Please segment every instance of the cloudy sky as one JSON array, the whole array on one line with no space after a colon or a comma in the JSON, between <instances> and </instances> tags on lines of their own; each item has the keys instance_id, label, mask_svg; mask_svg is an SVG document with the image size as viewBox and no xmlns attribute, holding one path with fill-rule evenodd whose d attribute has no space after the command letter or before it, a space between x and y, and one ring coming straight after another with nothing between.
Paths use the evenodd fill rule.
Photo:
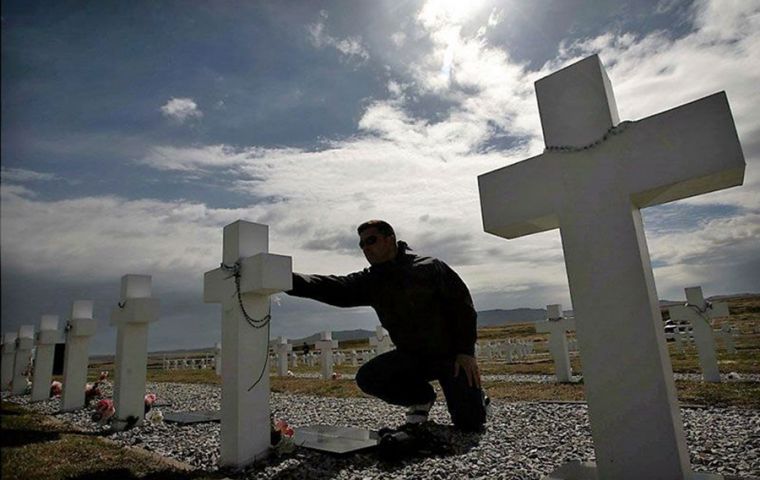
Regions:
<instances>
[{"instance_id":1,"label":"cloudy sky","mask_svg":"<svg viewBox=\"0 0 760 480\"><path fill-rule=\"evenodd\" d=\"M482 232L476 176L541 153L544 147L533 81L591 54L599 53L612 82L621 119L636 120L725 89L748 164L744 186L644 210L644 216L659 297L682 299L684 286L702 285L706 295L760 291L760 10L760 1L520 1L385 1L365 2L2 2L2 331L10 331L22 324L37 324L42 313L67 317L73 299L95 299L100 328L92 346L95 353L113 352L116 335L107 318L118 300L120 277L126 273L152 274L154 295L162 299L161 321L151 326L150 349L212 346L220 337L220 306L202 304L202 274L220 263L222 226L240 218L270 225L270 251L292 256L296 272L347 273L367 266L357 246L355 226L368 218L386 218L418 253L437 256L452 265L470 286L478 309L540 307L556 302L571 307L558 230L507 241ZM303 336L325 329L374 328L377 320L369 309L340 310L280 294L274 301L272 335Z\"/></svg>"}]
</instances>

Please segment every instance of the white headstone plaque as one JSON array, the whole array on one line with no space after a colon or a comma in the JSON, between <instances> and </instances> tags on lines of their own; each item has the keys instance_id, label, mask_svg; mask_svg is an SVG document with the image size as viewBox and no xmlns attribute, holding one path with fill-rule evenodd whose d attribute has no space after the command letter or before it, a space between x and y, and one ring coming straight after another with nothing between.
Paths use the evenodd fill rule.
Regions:
<instances>
[{"instance_id":1,"label":"white headstone plaque","mask_svg":"<svg viewBox=\"0 0 760 480\"><path fill-rule=\"evenodd\" d=\"M325 331L320 333L320 340L315 343L315 348L320 351L320 355L321 375L323 379L330 379L332 375L334 363L333 350L338 348L339 344L338 341L332 340L331 331Z\"/></svg>"},{"instance_id":2,"label":"white headstone plaque","mask_svg":"<svg viewBox=\"0 0 760 480\"><path fill-rule=\"evenodd\" d=\"M142 422L144 414L144 403L147 366L147 353L148 325L158 320L160 303L159 299L151 298L151 275L123 275L121 282L121 294L119 304L112 309L111 324L117 328L117 340L113 399L116 412L111 425L116 430L122 430L127 426L129 417L137 418L136 425Z\"/></svg>"},{"instance_id":3,"label":"white headstone plaque","mask_svg":"<svg viewBox=\"0 0 760 480\"><path fill-rule=\"evenodd\" d=\"M40 322L40 329L36 337L36 349L33 374L33 379L31 397L31 401L42 401L50 398L50 389L52 378L52 373L54 360L55 346L60 340L61 335L58 329L59 317L56 315L42 315Z\"/></svg>"},{"instance_id":4,"label":"white headstone plaque","mask_svg":"<svg viewBox=\"0 0 760 480\"><path fill-rule=\"evenodd\" d=\"M611 84L596 54L535 82L546 148L543 154L478 177L484 231L511 239L559 227L575 316L583 320L576 324L599 479L676 479L693 478L661 319L640 209L742 184L745 163L726 96L722 92L635 122L620 126Z\"/></svg>"},{"instance_id":5,"label":"white headstone plaque","mask_svg":"<svg viewBox=\"0 0 760 480\"><path fill-rule=\"evenodd\" d=\"M716 352L715 340L710 320L714 318L729 316L728 305L722 302L709 304L704 300L701 287L691 287L685 289L687 304L669 307L670 318L677 323L681 321L688 321L692 328L704 380L708 382L720 382L720 376Z\"/></svg>"},{"instance_id":6,"label":"white headstone plaque","mask_svg":"<svg viewBox=\"0 0 760 480\"><path fill-rule=\"evenodd\" d=\"M268 253L268 226L240 220L224 227L222 266L204 274L204 302L209 303L220 303L222 307L222 393L220 453L220 466L242 467L267 454L270 442L270 424L268 358L269 341L270 295L292 288L292 258Z\"/></svg>"},{"instance_id":7,"label":"white headstone plaque","mask_svg":"<svg viewBox=\"0 0 760 480\"><path fill-rule=\"evenodd\" d=\"M61 400L61 411L71 411L83 408L85 404L85 389L88 370L89 356L89 346L91 337L96 333L97 323L93 316L93 302L89 300L78 300L73 302L70 316L66 329L66 346L64 356L63 389Z\"/></svg>"},{"instance_id":8,"label":"white headstone plaque","mask_svg":"<svg viewBox=\"0 0 760 480\"><path fill-rule=\"evenodd\" d=\"M292 345L288 344L287 338L282 337L278 337L276 341L275 346L278 355L277 372L278 376L282 377L287 376L288 368L288 353L292 351Z\"/></svg>"}]
</instances>

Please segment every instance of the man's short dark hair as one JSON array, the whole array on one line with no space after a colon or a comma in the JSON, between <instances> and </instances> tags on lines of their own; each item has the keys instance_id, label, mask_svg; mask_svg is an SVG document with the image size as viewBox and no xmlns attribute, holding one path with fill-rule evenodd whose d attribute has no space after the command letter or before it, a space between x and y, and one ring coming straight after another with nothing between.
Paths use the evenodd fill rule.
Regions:
<instances>
[{"instance_id":1,"label":"man's short dark hair","mask_svg":"<svg viewBox=\"0 0 760 480\"><path fill-rule=\"evenodd\" d=\"M395 236L395 232L392 226L388 223L382 220L370 220L361 224L357 229L358 234L360 234L366 230L370 228L375 228L381 234L385 236Z\"/></svg>"}]
</instances>

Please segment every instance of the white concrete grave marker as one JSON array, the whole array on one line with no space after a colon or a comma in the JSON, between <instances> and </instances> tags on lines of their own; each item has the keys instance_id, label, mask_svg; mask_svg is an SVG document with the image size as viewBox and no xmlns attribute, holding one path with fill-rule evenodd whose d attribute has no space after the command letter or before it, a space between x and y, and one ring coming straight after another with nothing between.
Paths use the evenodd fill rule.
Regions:
<instances>
[{"instance_id":1,"label":"white concrete grave marker","mask_svg":"<svg viewBox=\"0 0 760 480\"><path fill-rule=\"evenodd\" d=\"M292 351L292 345L288 344L287 338L282 337L278 337L275 346L278 356L278 361L277 374L282 377L287 376L288 366L288 353Z\"/></svg>"},{"instance_id":2,"label":"white concrete grave marker","mask_svg":"<svg viewBox=\"0 0 760 480\"><path fill-rule=\"evenodd\" d=\"M123 430L128 424L128 417L137 418L137 425L143 421L145 407L144 403L147 366L147 358L148 324L158 321L160 304L159 299L151 297L151 276L127 274L121 278L121 294L119 304L113 308L111 315L111 324L117 328L117 339L115 363L115 374L113 394L113 400L116 413L111 423L114 430Z\"/></svg>"},{"instance_id":3,"label":"white concrete grave marker","mask_svg":"<svg viewBox=\"0 0 760 480\"><path fill-rule=\"evenodd\" d=\"M13 378L16 347L16 340L18 336L18 332L7 332L3 334L2 353L2 390L11 390L11 385Z\"/></svg>"},{"instance_id":4,"label":"white concrete grave marker","mask_svg":"<svg viewBox=\"0 0 760 480\"><path fill-rule=\"evenodd\" d=\"M28 369L34 341L34 325L24 325L19 328L18 335L16 339L16 346L13 367L13 375L11 391L14 395L19 395L23 394L27 386L27 379L25 373Z\"/></svg>"},{"instance_id":5,"label":"white concrete grave marker","mask_svg":"<svg viewBox=\"0 0 760 480\"><path fill-rule=\"evenodd\" d=\"M370 337L370 345L375 348L375 354L380 355L387 352L391 350L393 344L387 331L380 324L376 328L375 336Z\"/></svg>"},{"instance_id":6,"label":"white concrete grave marker","mask_svg":"<svg viewBox=\"0 0 760 480\"><path fill-rule=\"evenodd\" d=\"M90 339L97 331L97 323L93 316L93 301L87 300L77 300L72 303L71 314L66 327L66 346L64 356L63 387L61 398L61 411L71 411L83 408L85 404L85 389L88 370Z\"/></svg>"},{"instance_id":7,"label":"white concrete grave marker","mask_svg":"<svg viewBox=\"0 0 760 480\"><path fill-rule=\"evenodd\" d=\"M704 300L701 287L691 287L685 289L687 305L679 305L669 308L670 318L677 323L681 321L688 321L692 327L694 339L696 344L701 368L704 380L708 382L720 382L720 375L718 365L714 335L710 320L714 318L729 316L728 305L722 302L710 304ZM680 338L680 334L676 338Z\"/></svg>"},{"instance_id":8,"label":"white concrete grave marker","mask_svg":"<svg viewBox=\"0 0 760 480\"><path fill-rule=\"evenodd\" d=\"M320 340L316 342L315 347L320 353L321 377L324 379L330 379L332 375L333 371L334 358L333 357L333 350L338 348L339 344L338 340L332 340L332 335L330 331L325 331L320 333Z\"/></svg>"},{"instance_id":9,"label":"white concrete grave marker","mask_svg":"<svg viewBox=\"0 0 760 480\"><path fill-rule=\"evenodd\" d=\"M61 340L61 335L58 329L59 317L56 315L42 315L40 322L40 328L36 336L36 350L33 371L33 376L31 396L32 402L47 400L50 398L50 390L52 379L52 374L54 361L55 345Z\"/></svg>"},{"instance_id":10,"label":"white concrete grave marker","mask_svg":"<svg viewBox=\"0 0 760 480\"><path fill-rule=\"evenodd\" d=\"M641 120L620 125L611 84L596 54L535 82L546 150L540 155L478 177L484 230L500 237L514 238L559 228L575 315L583 320L577 323L577 335L583 365L586 395L597 462L594 468L571 464L558 470L557 476L573 475L572 469L595 472L602 479L680 479L696 477L691 470L661 319L640 209L742 184L745 163L725 93L719 93Z\"/></svg>"},{"instance_id":11,"label":"white concrete grave marker","mask_svg":"<svg viewBox=\"0 0 760 480\"><path fill-rule=\"evenodd\" d=\"M563 318L561 305L556 304L552 305L547 305L547 321L535 323L536 332L541 333L549 333L549 348L553 359L556 378L558 382L566 383L572 381L572 371L569 356L566 332L575 330L575 319Z\"/></svg>"},{"instance_id":12,"label":"white concrete grave marker","mask_svg":"<svg viewBox=\"0 0 760 480\"><path fill-rule=\"evenodd\" d=\"M216 342L214 350L214 366L216 375L221 376L222 372L222 347L221 342Z\"/></svg>"},{"instance_id":13,"label":"white concrete grave marker","mask_svg":"<svg viewBox=\"0 0 760 480\"><path fill-rule=\"evenodd\" d=\"M221 267L204 274L204 302L222 304L222 388L220 462L221 466L242 467L267 454L270 442L270 424L268 358L270 306L269 295L292 288L292 258L268 253L268 226L239 220L225 227L223 237L223 261Z\"/></svg>"}]
</instances>

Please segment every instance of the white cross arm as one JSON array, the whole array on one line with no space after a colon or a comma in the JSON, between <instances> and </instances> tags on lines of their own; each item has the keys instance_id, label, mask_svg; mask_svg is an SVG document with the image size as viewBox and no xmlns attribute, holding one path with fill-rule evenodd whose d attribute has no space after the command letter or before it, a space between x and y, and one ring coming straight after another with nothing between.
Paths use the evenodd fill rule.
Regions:
<instances>
[{"instance_id":1,"label":"white cross arm","mask_svg":"<svg viewBox=\"0 0 760 480\"><path fill-rule=\"evenodd\" d=\"M551 333L558 330L567 331L571 331L575 330L575 319L564 319L557 321L544 321L535 323L535 328L537 333Z\"/></svg>"},{"instance_id":2,"label":"white cross arm","mask_svg":"<svg viewBox=\"0 0 760 480\"><path fill-rule=\"evenodd\" d=\"M129 298L122 303L123 307L113 307L111 315L111 324L115 326L127 324L146 324L156 322L159 317L160 299L156 298Z\"/></svg>"},{"instance_id":3,"label":"white cross arm","mask_svg":"<svg viewBox=\"0 0 760 480\"><path fill-rule=\"evenodd\" d=\"M97 329L97 322L93 317L93 301L89 300L78 300L73 302L71 312L71 316L69 322L70 327L69 335L76 336L91 336L95 334Z\"/></svg>"},{"instance_id":4,"label":"white cross arm","mask_svg":"<svg viewBox=\"0 0 760 480\"><path fill-rule=\"evenodd\" d=\"M558 228L561 213L576 191L602 186L589 184L589 180L619 183L624 193L630 196L632 204L640 208L659 204L743 184L745 162L725 93L721 92L630 124L625 131L589 149L576 152L548 152L518 163L478 176L484 230L501 237L514 238Z\"/></svg>"},{"instance_id":5,"label":"white cross arm","mask_svg":"<svg viewBox=\"0 0 760 480\"><path fill-rule=\"evenodd\" d=\"M266 253L260 253L253 256L242 259L240 269L240 286L241 294L251 293L264 296L292 289L292 257ZM235 279L231 272L220 268L204 273L204 303L220 303L234 298L236 294Z\"/></svg>"}]
</instances>

